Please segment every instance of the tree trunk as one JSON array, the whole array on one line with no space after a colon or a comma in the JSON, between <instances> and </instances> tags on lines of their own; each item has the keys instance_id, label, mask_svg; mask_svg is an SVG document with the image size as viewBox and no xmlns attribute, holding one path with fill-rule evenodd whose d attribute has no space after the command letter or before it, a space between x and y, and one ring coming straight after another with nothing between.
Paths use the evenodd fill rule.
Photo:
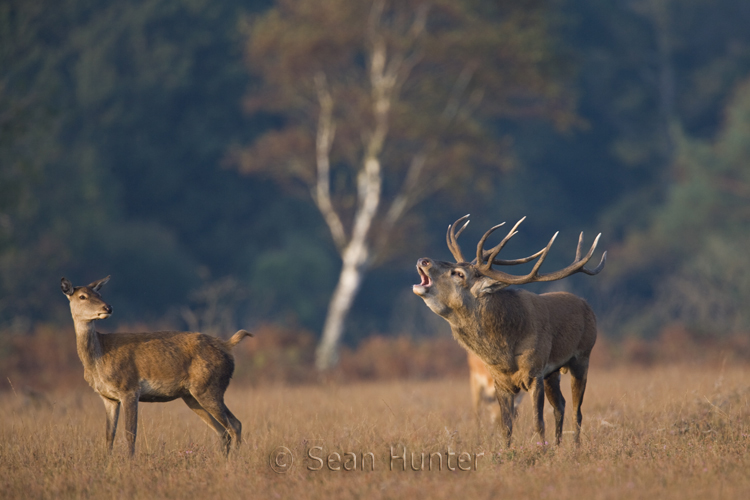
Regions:
<instances>
[{"instance_id":1,"label":"tree trunk","mask_svg":"<svg viewBox=\"0 0 750 500\"><path fill-rule=\"evenodd\" d=\"M316 354L316 367L320 370L326 370L336 365L338 358L338 349L345 325L345 321L361 285L362 279L370 264L369 233L380 202L382 183L381 165L376 155L371 155L364 161L364 167L358 177L358 194L360 205L357 211L350 241L342 253L343 264L339 280L330 303L321 339Z\"/></svg>"},{"instance_id":2,"label":"tree trunk","mask_svg":"<svg viewBox=\"0 0 750 500\"><path fill-rule=\"evenodd\" d=\"M335 242L342 256L343 264L339 280L330 303L321 339L316 352L316 366L319 371L330 369L338 363L338 350L348 314L361 285L363 278L371 263L371 243L369 234L381 201L383 177L380 158L389 127L389 112L399 85L405 80L414 63L407 58L394 57L398 62L388 64L385 39L373 28L371 35L372 50L369 64L374 127L367 137L362 167L357 176L357 190L358 206L355 213L351 236L347 244L341 219L330 200L330 152L335 133L333 118L333 99L327 86L324 73L320 73L316 78L320 111L316 143L318 175L314 198L330 229ZM373 5L373 20L377 25L385 2L379 1ZM405 201L402 206L397 206L389 216L396 222L406 205ZM421 14L415 22L415 34L420 33L423 27Z\"/></svg>"},{"instance_id":3,"label":"tree trunk","mask_svg":"<svg viewBox=\"0 0 750 500\"><path fill-rule=\"evenodd\" d=\"M338 362L338 350L344 331L345 323L354 300L358 292L367 269L366 260L367 249L364 245L360 245L360 249L356 250L349 248L344 260L338 283L331 298L320 342L316 351L316 366L319 371L325 371L335 366Z\"/></svg>"}]
</instances>

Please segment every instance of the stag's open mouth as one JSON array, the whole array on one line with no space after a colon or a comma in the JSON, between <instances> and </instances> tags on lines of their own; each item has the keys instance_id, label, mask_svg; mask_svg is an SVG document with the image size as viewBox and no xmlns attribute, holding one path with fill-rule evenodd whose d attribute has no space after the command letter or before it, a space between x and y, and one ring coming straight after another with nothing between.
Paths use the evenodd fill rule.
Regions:
<instances>
[{"instance_id":1,"label":"stag's open mouth","mask_svg":"<svg viewBox=\"0 0 750 500\"><path fill-rule=\"evenodd\" d=\"M420 285L425 287L429 287L432 283L430 278L428 274L424 272L421 268L417 268L421 278L421 282Z\"/></svg>"},{"instance_id":2,"label":"stag's open mouth","mask_svg":"<svg viewBox=\"0 0 750 500\"><path fill-rule=\"evenodd\" d=\"M417 269L421 279L421 283L413 285L413 292L418 295L422 295L426 294L429 289L432 285L432 282L429 276L426 272L422 270L418 264Z\"/></svg>"}]
</instances>

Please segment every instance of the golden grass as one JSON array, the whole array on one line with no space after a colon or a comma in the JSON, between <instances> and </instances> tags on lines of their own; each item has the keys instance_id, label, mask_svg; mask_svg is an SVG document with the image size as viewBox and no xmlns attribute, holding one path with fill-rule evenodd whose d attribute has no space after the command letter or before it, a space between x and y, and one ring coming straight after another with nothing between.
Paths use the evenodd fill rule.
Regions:
<instances>
[{"instance_id":1,"label":"golden grass","mask_svg":"<svg viewBox=\"0 0 750 500\"><path fill-rule=\"evenodd\" d=\"M531 430L529 402L524 400L514 433L514 448L500 450L486 425L478 429L469 405L468 380L397 381L340 385L278 386L254 388L230 386L226 402L243 423L245 444L226 461L218 452L218 438L181 402L141 405L136 456L132 462L124 457L125 445L120 427L112 459L104 451L104 409L98 397L88 387L35 399L12 391L0 395L0 497L11 498L404 498L750 498L750 368L698 368L686 365L646 369L591 370L584 408L584 427L581 447L573 446L570 433L561 447L539 445ZM405 445L409 462L412 451L418 466L420 453L445 452L480 454L476 471L450 471L444 461L442 471L411 471L411 464L395 460L395 471L388 470L391 445L400 453ZM350 452L357 454L358 471L310 471L321 463L305 458L308 450L321 457L336 452L351 466ZM288 447L296 460L285 475L272 472L268 455L278 446ZM376 457L375 472L359 470L361 455L370 452ZM548 440L552 437L552 414L547 403ZM572 429L571 410L566 417L566 432Z\"/></svg>"}]
</instances>

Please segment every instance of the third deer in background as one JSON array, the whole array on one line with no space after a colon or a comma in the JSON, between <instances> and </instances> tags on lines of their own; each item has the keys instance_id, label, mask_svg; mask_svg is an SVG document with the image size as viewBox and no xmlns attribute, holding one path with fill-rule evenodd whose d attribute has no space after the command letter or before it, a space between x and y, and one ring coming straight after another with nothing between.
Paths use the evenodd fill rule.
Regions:
<instances>
[{"instance_id":1,"label":"third deer in background","mask_svg":"<svg viewBox=\"0 0 750 500\"><path fill-rule=\"evenodd\" d=\"M470 372L470 384L473 410L478 420L483 417L485 407L489 410L491 423L497 423L500 416L500 411L497 401L496 392L492 376L484 361L471 351L467 351L467 359ZM514 416L516 415L519 406L523 398L523 393L520 392L515 395L514 404Z\"/></svg>"}]
</instances>

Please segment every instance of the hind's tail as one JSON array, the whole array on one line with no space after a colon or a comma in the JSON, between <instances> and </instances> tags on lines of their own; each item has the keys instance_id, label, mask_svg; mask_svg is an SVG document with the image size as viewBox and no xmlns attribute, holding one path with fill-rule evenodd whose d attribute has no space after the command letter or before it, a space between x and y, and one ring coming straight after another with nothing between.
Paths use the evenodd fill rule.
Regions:
<instances>
[{"instance_id":1,"label":"hind's tail","mask_svg":"<svg viewBox=\"0 0 750 500\"><path fill-rule=\"evenodd\" d=\"M245 330L238 330L229 340L225 341L226 346L230 349L234 348L239 342L247 336L252 338L253 334Z\"/></svg>"}]
</instances>

